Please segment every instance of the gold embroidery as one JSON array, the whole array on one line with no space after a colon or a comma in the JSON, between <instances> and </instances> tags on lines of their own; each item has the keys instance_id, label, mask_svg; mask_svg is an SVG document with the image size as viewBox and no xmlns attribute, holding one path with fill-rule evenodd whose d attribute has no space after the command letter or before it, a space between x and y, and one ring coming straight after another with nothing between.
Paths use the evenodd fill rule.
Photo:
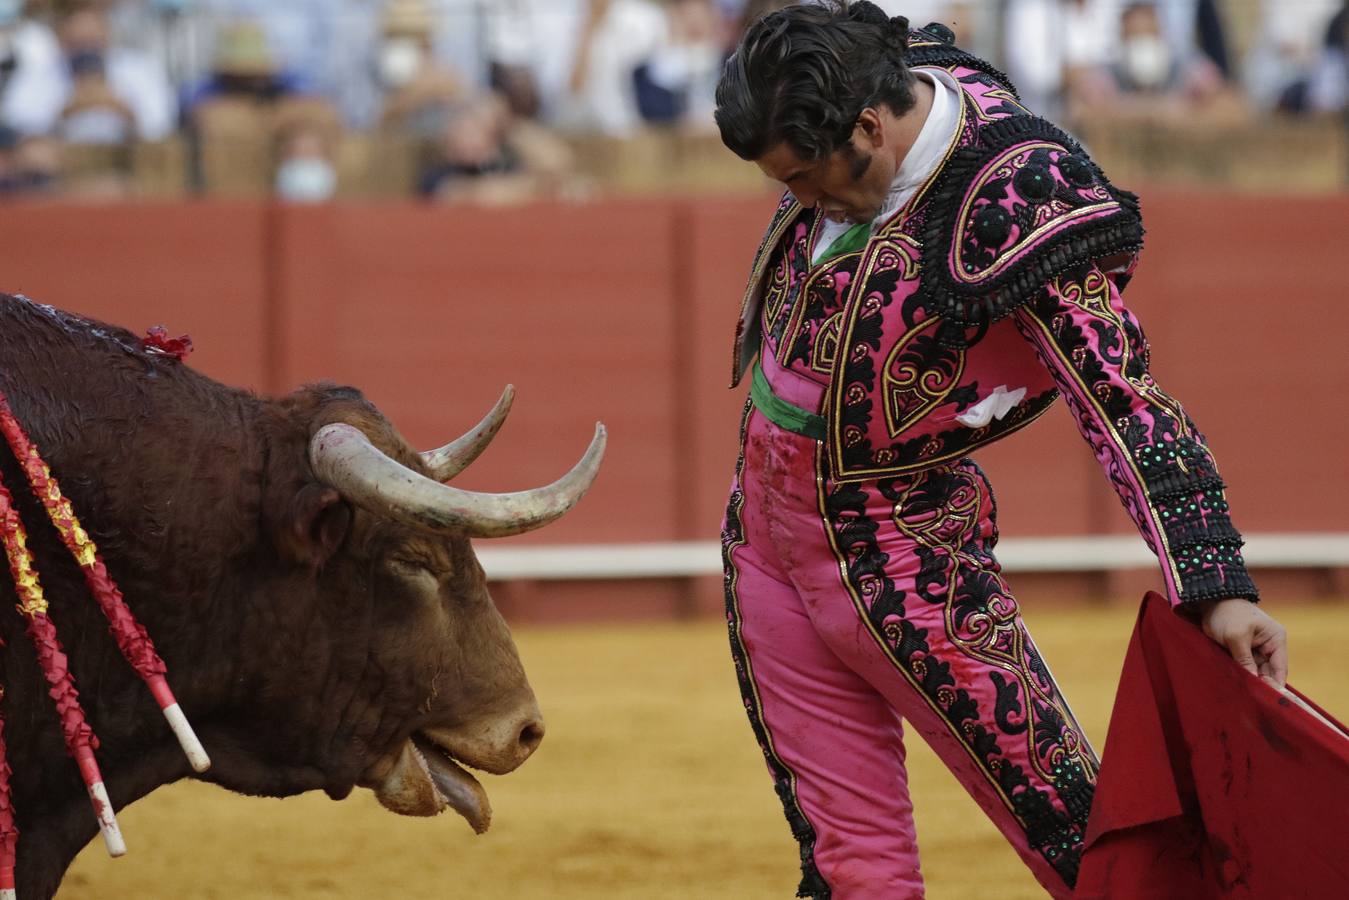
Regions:
<instances>
[{"instance_id":1,"label":"gold embroidery","mask_svg":"<svg viewBox=\"0 0 1349 900\"><path fill-rule=\"evenodd\" d=\"M811 351L810 367L814 372L827 376L832 374L837 353L839 332L842 321L842 310L827 318L816 334Z\"/></svg>"},{"instance_id":2,"label":"gold embroidery","mask_svg":"<svg viewBox=\"0 0 1349 900\"><path fill-rule=\"evenodd\" d=\"M942 404L951 391L959 384L965 370L966 354L962 349L944 349L934 365L931 352L913 346L919 342L935 344L934 333L941 324L939 317L929 317L896 341L882 369L881 388L889 437L893 439L920 421L931 411Z\"/></svg>"}]
</instances>

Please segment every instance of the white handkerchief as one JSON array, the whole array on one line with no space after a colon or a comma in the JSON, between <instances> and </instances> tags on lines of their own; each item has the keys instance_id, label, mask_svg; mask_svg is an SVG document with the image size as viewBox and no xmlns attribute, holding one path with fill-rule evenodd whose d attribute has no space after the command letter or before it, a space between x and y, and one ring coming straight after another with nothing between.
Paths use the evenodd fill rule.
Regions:
<instances>
[{"instance_id":1,"label":"white handkerchief","mask_svg":"<svg viewBox=\"0 0 1349 900\"><path fill-rule=\"evenodd\" d=\"M989 395L955 419L970 428L981 428L986 426L995 418L1001 420L1022 401L1028 389L1024 387L1009 391L1006 385L999 385Z\"/></svg>"}]
</instances>

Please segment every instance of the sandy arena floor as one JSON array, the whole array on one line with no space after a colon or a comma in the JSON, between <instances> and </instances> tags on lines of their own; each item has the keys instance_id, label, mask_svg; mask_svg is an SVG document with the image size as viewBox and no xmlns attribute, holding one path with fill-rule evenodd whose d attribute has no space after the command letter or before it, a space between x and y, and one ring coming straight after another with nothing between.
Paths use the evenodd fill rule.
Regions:
<instances>
[{"instance_id":1,"label":"sandy arena floor","mask_svg":"<svg viewBox=\"0 0 1349 900\"><path fill-rule=\"evenodd\" d=\"M495 826L480 838L452 813L433 820L403 819L383 811L366 791L337 805L320 794L280 801L240 798L217 788L187 783L160 790L119 815L131 853L118 861L108 859L99 839L85 849L66 877L62 898L511 898L651 898L791 898L797 881L796 852L746 721L734 683L723 629L716 621L689 624L521 629L517 640L548 720L548 737L537 756L512 776L484 779L495 809ZM1044 897L1007 845L916 737L909 758L929 895L934 900L996 897L1002 900ZM1092 740L1101 747L1134 610L1120 607L1101 610L1030 610L1029 624ZM1343 676L1343 649L1349 641L1349 604L1286 607L1278 612L1292 635L1293 683L1342 719L1349 711L1349 684Z\"/></svg>"}]
</instances>

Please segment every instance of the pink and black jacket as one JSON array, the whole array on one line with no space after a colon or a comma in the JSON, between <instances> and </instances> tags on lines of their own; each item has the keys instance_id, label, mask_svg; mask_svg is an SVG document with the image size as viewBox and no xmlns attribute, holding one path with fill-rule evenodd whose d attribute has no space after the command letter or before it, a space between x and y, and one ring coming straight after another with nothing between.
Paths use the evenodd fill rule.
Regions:
<instances>
[{"instance_id":1,"label":"pink and black jacket","mask_svg":"<svg viewBox=\"0 0 1349 900\"><path fill-rule=\"evenodd\" d=\"M827 475L836 483L892 478L954 460L1031 423L1062 394L1145 541L1158 556L1173 604L1225 597L1259 598L1241 558L1241 537L1230 521L1222 481L1203 437L1178 403L1163 392L1148 372L1149 349L1142 330L1121 299L1142 247L1144 233L1136 196L1113 186L1072 137L1025 109L1004 74L953 46L940 25L913 31L906 60L912 69L945 69L961 92L960 126L942 165L904 208L876 227L864 248L810 264L821 215L784 196L757 254L738 325L734 357L733 387L758 356L766 372L786 370L823 384Z\"/></svg>"}]
</instances>

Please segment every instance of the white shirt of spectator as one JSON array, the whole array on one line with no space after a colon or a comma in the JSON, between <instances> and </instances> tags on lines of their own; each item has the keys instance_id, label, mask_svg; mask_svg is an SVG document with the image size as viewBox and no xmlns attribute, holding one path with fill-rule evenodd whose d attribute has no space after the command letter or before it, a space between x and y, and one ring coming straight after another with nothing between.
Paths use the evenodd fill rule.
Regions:
<instances>
[{"instance_id":1,"label":"white shirt of spectator","mask_svg":"<svg viewBox=\"0 0 1349 900\"><path fill-rule=\"evenodd\" d=\"M1122 0L1013 0L1007 8L1005 32L1008 74L1016 85L1027 107L1038 114L1054 115L1066 69L1100 69L1115 63L1120 27Z\"/></svg>"},{"instance_id":2,"label":"white shirt of spectator","mask_svg":"<svg viewBox=\"0 0 1349 900\"><path fill-rule=\"evenodd\" d=\"M50 132L66 102L65 67L63 55L54 33L45 25L32 21L22 21L12 27L2 29L17 64L5 86L0 101L0 121L26 135L41 135Z\"/></svg>"},{"instance_id":3,"label":"white shirt of spectator","mask_svg":"<svg viewBox=\"0 0 1349 900\"><path fill-rule=\"evenodd\" d=\"M105 79L109 88L131 111L135 120L136 136L143 141L162 141L174 132L177 122L177 101L170 83L166 66L152 55L136 49L114 47L108 48L105 60ZM70 98L74 87L67 66L61 65L59 71L60 105L56 111L58 116ZM79 128L64 135L67 140L97 142L101 129L92 126L84 135Z\"/></svg>"},{"instance_id":4,"label":"white shirt of spectator","mask_svg":"<svg viewBox=\"0 0 1349 900\"><path fill-rule=\"evenodd\" d=\"M532 72L543 106L543 117L551 121L565 111L570 91L569 82L588 8L585 0L499 0L485 7L486 61L527 68Z\"/></svg>"},{"instance_id":5,"label":"white shirt of spectator","mask_svg":"<svg viewBox=\"0 0 1349 900\"><path fill-rule=\"evenodd\" d=\"M914 69L915 75L934 86L933 104L916 139L899 167L881 211L873 222L880 222L890 217L908 202L939 166L960 124L958 86L951 75L943 70ZM857 224L852 222L836 222L826 219L821 225L815 241L812 263L817 263L825 250L842 234Z\"/></svg>"},{"instance_id":6,"label":"white shirt of spectator","mask_svg":"<svg viewBox=\"0 0 1349 900\"><path fill-rule=\"evenodd\" d=\"M594 129L613 137L631 136L642 123L637 104L633 73L638 66L650 60L668 41L668 25L664 9L649 0L613 0L592 38L583 87L572 99L572 108L562 113L562 124L582 129Z\"/></svg>"}]
</instances>

